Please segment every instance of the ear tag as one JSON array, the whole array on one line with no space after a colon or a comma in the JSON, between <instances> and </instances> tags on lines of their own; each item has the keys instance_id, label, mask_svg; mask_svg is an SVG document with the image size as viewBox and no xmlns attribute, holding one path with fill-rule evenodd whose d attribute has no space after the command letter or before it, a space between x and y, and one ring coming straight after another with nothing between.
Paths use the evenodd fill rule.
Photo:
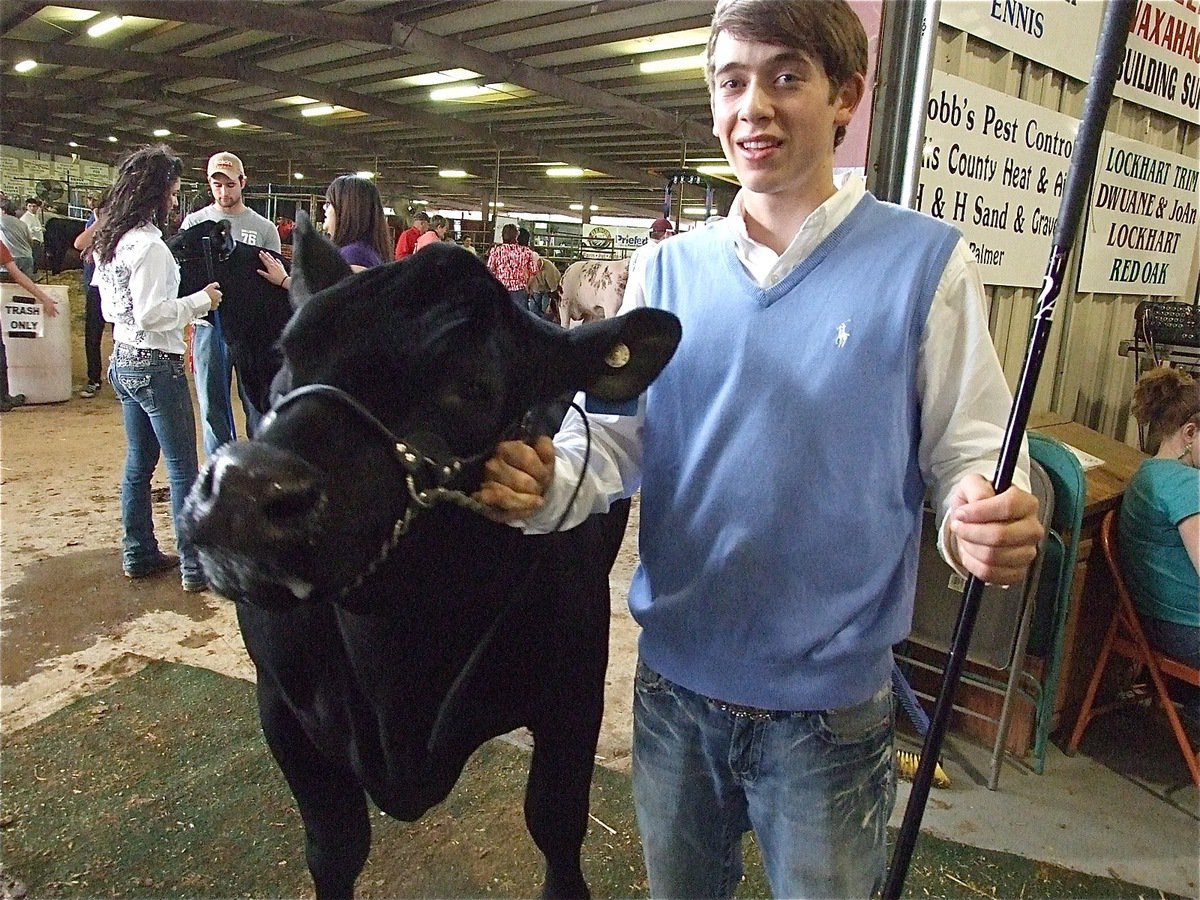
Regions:
<instances>
[{"instance_id":1,"label":"ear tag","mask_svg":"<svg viewBox=\"0 0 1200 900\"><path fill-rule=\"evenodd\" d=\"M631 352L626 344L619 342L610 349L605 359L605 364L611 368L618 369L622 368L627 365L631 358Z\"/></svg>"}]
</instances>

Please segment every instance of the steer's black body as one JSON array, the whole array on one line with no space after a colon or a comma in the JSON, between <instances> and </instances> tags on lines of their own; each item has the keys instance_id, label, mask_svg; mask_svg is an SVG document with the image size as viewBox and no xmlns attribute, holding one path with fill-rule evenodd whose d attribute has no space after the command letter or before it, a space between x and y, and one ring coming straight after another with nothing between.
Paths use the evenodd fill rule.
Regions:
<instances>
[{"instance_id":1,"label":"steer's black body","mask_svg":"<svg viewBox=\"0 0 1200 900\"><path fill-rule=\"evenodd\" d=\"M74 240L85 230L86 220L61 217L55 217L46 220L44 227L44 242L43 249L46 269L52 274L58 274L65 270L83 267L79 252L74 249Z\"/></svg>"},{"instance_id":2,"label":"steer's black body","mask_svg":"<svg viewBox=\"0 0 1200 900\"><path fill-rule=\"evenodd\" d=\"M525 801L527 827L548 861L544 893L555 896L586 896L578 855L587 825L588 791L602 709L609 612L608 572L619 546L627 507L564 533L532 538L447 501L420 512L388 553L398 523L426 486L426 467L407 470L380 424L429 457L467 459L463 475L428 466L431 477L470 491L478 480L479 462L530 406L582 387L610 401L635 396L662 369L679 339L677 320L649 310L566 333L523 312L468 252L435 245L407 260L351 276L333 248L304 222L298 225L292 298L300 305L282 340L286 363L279 382L293 388L329 384L362 402L376 423L332 391L315 387L279 401L254 442L227 445L210 461L190 496L185 516L215 588L237 601L245 643L258 669L258 693L263 732L297 799L305 825L309 866L320 897L349 895L370 847L367 796L388 814L412 821L446 796L470 754L484 741L523 725L531 730L535 744ZM610 350L622 343L633 353L628 364L610 365Z\"/></svg>"},{"instance_id":3,"label":"steer's black body","mask_svg":"<svg viewBox=\"0 0 1200 900\"><path fill-rule=\"evenodd\" d=\"M219 284L224 296L217 313L206 316L210 323L218 322L240 382L260 414L268 410L271 383L283 360L276 342L293 311L286 291L257 274L263 267L258 255L260 248L234 240L228 220L200 222L172 236L167 242L180 266L180 297L200 290L215 279ZM281 260L280 254L268 251Z\"/></svg>"}]
</instances>

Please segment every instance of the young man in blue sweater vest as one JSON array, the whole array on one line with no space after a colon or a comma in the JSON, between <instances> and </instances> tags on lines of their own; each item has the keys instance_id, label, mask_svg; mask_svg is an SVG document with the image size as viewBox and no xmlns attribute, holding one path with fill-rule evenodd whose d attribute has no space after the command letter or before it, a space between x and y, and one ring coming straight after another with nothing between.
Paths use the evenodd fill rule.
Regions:
<instances>
[{"instance_id":1,"label":"young man in blue sweater vest","mask_svg":"<svg viewBox=\"0 0 1200 900\"><path fill-rule=\"evenodd\" d=\"M631 415L592 415L592 455L568 525L641 488L640 564L628 600L641 631L634 706L633 781L651 892L654 897L729 897L741 876L741 836L754 829L773 891L779 897L869 897L881 884L886 865L886 824L894 803L890 648L910 631L923 496L929 486L940 509L943 553L957 568L1002 585L1022 581L1041 534L1023 456L1017 486L996 497L990 485L1011 399L988 332L981 280L970 250L956 230L934 219L874 200L857 175L834 183L834 151L864 93L868 39L844 0L719 0L714 17L707 66L715 133L742 186L727 218L664 242L626 292L625 305L668 308L682 319L683 337L676 355ZM502 444L479 494L499 518L538 532L554 527L580 477L585 441L581 420L573 414L553 442Z\"/></svg>"}]
</instances>

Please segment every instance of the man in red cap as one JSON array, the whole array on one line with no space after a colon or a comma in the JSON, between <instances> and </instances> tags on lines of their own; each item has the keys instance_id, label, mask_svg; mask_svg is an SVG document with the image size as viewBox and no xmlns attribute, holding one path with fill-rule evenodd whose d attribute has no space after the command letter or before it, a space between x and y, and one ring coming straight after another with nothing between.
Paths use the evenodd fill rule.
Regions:
<instances>
[{"instance_id":1,"label":"man in red cap","mask_svg":"<svg viewBox=\"0 0 1200 900\"><path fill-rule=\"evenodd\" d=\"M648 258L655 252L659 244L667 237L675 233L669 218L658 218L650 225L648 241L636 249L629 259L628 276L627 285L634 282L634 278L644 267Z\"/></svg>"}]
</instances>

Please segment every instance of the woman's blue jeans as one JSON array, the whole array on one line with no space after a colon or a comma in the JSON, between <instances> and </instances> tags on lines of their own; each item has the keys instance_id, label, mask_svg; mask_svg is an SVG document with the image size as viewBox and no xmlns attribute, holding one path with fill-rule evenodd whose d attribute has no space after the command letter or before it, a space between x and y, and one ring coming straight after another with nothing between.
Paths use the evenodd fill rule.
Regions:
<instances>
[{"instance_id":1,"label":"woman's blue jeans","mask_svg":"<svg viewBox=\"0 0 1200 900\"><path fill-rule=\"evenodd\" d=\"M1200 667L1200 628L1142 615L1141 622L1148 641L1152 648L1191 667ZM1200 727L1200 690L1194 686L1174 679L1167 679L1167 685L1173 699L1182 704L1181 712L1196 725Z\"/></svg>"},{"instance_id":2,"label":"woman's blue jeans","mask_svg":"<svg viewBox=\"0 0 1200 900\"><path fill-rule=\"evenodd\" d=\"M633 770L634 799L652 898L731 898L742 876L742 834L754 830L773 895L782 898L869 898L882 884L886 866L886 826L895 801L893 723L890 687L886 683L870 701L846 709L806 712L762 712L727 708L671 682L639 662L635 680Z\"/></svg>"},{"instance_id":3,"label":"woman's blue jeans","mask_svg":"<svg viewBox=\"0 0 1200 900\"><path fill-rule=\"evenodd\" d=\"M151 501L151 480L161 452L166 465L177 550L184 579L202 576L202 570L195 547L182 536L180 517L184 501L197 475L198 463L194 414L183 358L156 354L154 359L131 364L119 362L115 352L108 373L110 383L121 402L127 443L127 453L121 491L123 534L123 565L128 572L143 569L155 559L160 551L155 535Z\"/></svg>"}]
</instances>

